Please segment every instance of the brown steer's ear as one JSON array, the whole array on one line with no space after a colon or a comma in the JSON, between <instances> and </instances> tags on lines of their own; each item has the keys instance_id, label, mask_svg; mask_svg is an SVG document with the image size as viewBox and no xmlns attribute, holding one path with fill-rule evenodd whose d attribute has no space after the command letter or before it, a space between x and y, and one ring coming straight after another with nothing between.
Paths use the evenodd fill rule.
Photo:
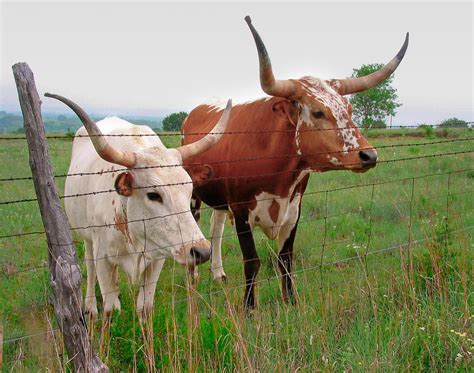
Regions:
<instances>
[{"instance_id":1,"label":"brown steer's ear","mask_svg":"<svg viewBox=\"0 0 474 373\"><path fill-rule=\"evenodd\" d=\"M118 175L115 182L115 188L118 194L128 197L132 195L133 191L133 175L129 172L123 172Z\"/></svg>"},{"instance_id":2,"label":"brown steer's ear","mask_svg":"<svg viewBox=\"0 0 474 373\"><path fill-rule=\"evenodd\" d=\"M211 166L207 164L204 164L200 165L190 165L185 167L186 170L190 176L195 186L202 185L208 181L213 177L213 170Z\"/></svg>"},{"instance_id":3,"label":"brown steer's ear","mask_svg":"<svg viewBox=\"0 0 474 373\"><path fill-rule=\"evenodd\" d=\"M288 120L292 125L296 126L296 109L294 103L289 100L285 99L275 102L272 106L272 111L277 115L283 119Z\"/></svg>"}]
</instances>

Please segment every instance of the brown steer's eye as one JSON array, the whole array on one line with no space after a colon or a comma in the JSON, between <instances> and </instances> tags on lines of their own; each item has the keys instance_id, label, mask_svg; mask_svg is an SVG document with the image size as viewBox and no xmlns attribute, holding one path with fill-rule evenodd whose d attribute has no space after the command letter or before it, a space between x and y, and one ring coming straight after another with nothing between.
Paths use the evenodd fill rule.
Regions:
<instances>
[{"instance_id":1,"label":"brown steer's eye","mask_svg":"<svg viewBox=\"0 0 474 373\"><path fill-rule=\"evenodd\" d=\"M146 194L149 200L154 201L163 202L162 198L160 194L156 192L151 192Z\"/></svg>"},{"instance_id":2,"label":"brown steer's eye","mask_svg":"<svg viewBox=\"0 0 474 373\"><path fill-rule=\"evenodd\" d=\"M323 112L321 111L315 111L317 112L313 112L313 116L318 119L324 118L325 117Z\"/></svg>"}]
</instances>

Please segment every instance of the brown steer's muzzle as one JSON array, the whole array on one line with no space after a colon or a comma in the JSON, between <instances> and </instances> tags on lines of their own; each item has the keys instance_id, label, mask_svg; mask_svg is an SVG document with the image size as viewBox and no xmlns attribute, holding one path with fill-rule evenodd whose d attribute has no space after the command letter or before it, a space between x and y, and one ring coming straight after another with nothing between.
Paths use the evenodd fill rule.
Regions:
<instances>
[{"instance_id":1,"label":"brown steer's muzzle","mask_svg":"<svg viewBox=\"0 0 474 373\"><path fill-rule=\"evenodd\" d=\"M359 157L364 167L371 166L375 166L377 161L378 157L377 151L374 149L367 149L359 152Z\"/></svg>"},{"instance_id":2,"label":"brown steer's muzzle","mask_svg":"<svg viewBox=\"0 0 474 373\"><path fill-rule=\"evenodd\" d=\"M359 151L358 155L361 162L361 168L353 171L360 172L364 172L376 166L378 157L377 151L375 149L371 148L372 149L366 149Z\"/></svg>"}]
</instances>

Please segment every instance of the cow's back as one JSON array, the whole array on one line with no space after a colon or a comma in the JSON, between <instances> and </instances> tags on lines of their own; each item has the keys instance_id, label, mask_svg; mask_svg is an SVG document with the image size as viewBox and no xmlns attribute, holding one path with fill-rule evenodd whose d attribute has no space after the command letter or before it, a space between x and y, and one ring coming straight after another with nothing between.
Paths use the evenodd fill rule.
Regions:
<instances>
[{"instance_id":1,"label":"cow's back","mask_svg":"<svg viewBox=\"0 0 474 373\"><path fill-rule=\"evenodd\" d=\"M283 155L296 154L295 139L295 127L279 117L272 112L272 105L277 99L271 97L248 103L234 105L226 132L218 143L211 149L199 155L185 161L185 165L196 164L211 164L214 174L214 180L196 189L198 195L206 204L216 207L227 204L253 200L255 196L263 191L278 195L286 195L289 189L288 185L299 176L290 170L297 169L299 160L295 157ZM182 128L183 144L188 144L195 141L211 130L222 113L222 108L214 105L205 104L195 108L187 117ZM286 178L289 182L280 182Z\"/></svg>"}]
</instances>

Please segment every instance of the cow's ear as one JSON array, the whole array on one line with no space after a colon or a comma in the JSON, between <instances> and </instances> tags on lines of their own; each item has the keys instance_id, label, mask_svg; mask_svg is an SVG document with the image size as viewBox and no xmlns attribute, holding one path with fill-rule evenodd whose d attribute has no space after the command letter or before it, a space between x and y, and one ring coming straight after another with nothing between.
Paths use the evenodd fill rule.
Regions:
<instances>
[{"instance_id":1,"label":"cow's ear","mask_svg":"<svg viewBox=\"0 0 474 373\"><path fill-rule=\"evenodd\" d=\"M118 194L128 197L132 195L133 191L133 177L132 173L128 172L121 172L117 177L115 181L115 188Z\"/></svg>"},{"instance_id":2,"label":"cow's ear","mask_svg":"<svg viewBox=\"0 0 474 373\"><path fill-rule=\"evenodd\" d=\"M287 99L281 99L273 104L272 107L272 111L277 115L283 119L288 120L292 125L296 126L297 118L296 119L297 114L297 111L294 103Z\"/></svg>"},{"instance_id":3,"label":"cow's ear","mask_svg":"<svg viewBox=\"0 0 474 373\"><path fill-rule=\"evenodd\" d=\"M191 178L195 186L200 185L202 185L209 181L213 176L214 175L213 170L211 166L207 164L195 164L197 165L193 165L185 166L186 171L187 171Z\"/></svg>"}]
</instances>

